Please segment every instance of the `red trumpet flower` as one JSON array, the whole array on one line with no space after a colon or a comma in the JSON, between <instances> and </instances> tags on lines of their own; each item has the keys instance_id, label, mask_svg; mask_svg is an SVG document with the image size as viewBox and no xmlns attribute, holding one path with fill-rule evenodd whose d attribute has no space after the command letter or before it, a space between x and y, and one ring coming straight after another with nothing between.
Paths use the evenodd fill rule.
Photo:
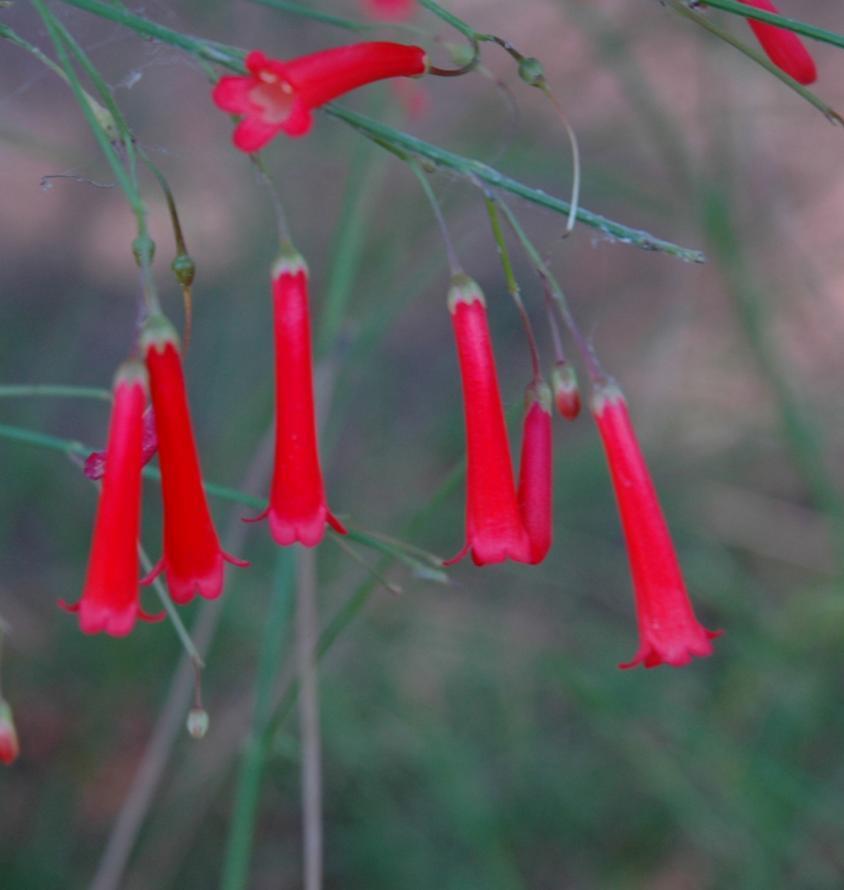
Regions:
<instances>
[{"instance_id":1,"label":"red trumpet flower","mask_svg":"<svg viewBox=\"0 0 844 890\"><path fill-rule=\"evenodd\" d=\"M270 530L276 542L284 546L299 542L308 548L317 545L324 537L326 522L343 535L347 531L327 508L318 450L313 388L311 335L308 293L308 270L304 258L291 245L285 245L272 271L274 313L276 389L276 429L275 462L269 506L254 521L269 517Z\"/></svg>"},{"instance_id":2,"label":"red trumpet flower","mask_svg":"<svg viewBox=\"0 0 844 890\"><path fill-rule=\"evenodd\" d=\"M453 276L448 302L455 334L462 379L467 445L466 543L459 553L445 564L454 564L470 552L475 564L482 565L509 560L531 562L531 545L520 514L514 481L512 463L483 295L477 283L464 274Z\"/></svg>"},{"instance_id":3,"label":"red trumpet flower","mask_svg":"<svg viewBox=\"0 0 844 890\"><path fill-rule=\"evenodd\" d=\"M530 544L530 564L541 563L551 546L552 532L552 508L553 478L551 396L548 386L541 380L533 383L527 388L518 492L518 501L522 519Z\"/></svg>"},{"instance_id":4,"label":"red trumpet flower","mask_svg":"<svg viewBox=\"0 0 844 890\"><path fill-rule=\"evenodd\" d=\"M427 71L427 56L421 47L388 42L365 42L348 46L325 50L286 61L271 59L256 50L246 55L245 64L249 73L245 76L227 76L220 79L211 96L220 109L244 117L234 131L234 146L247 153L257 152L281 131L294 138L305 135L312 126L312 110L352 90L378 80L399 76L416 77Z\"/></svg>"},{"instance_id":5,"label":"red trumpet flower","mask_svg":"<svg viewBox=\"0 0 844 890\"><path fill-rule=\"evenodd\" d=\"M605 449L625 536L635 593L640 645L632 661L619 666L626 669L641 664L648 668L663 664L682 667L696 657L709 656L713 650L711 640L720 633L707 630L698 621L693 610L666 522L651 478L633 428L623 394L615 384L596 385L592 401L592 409Z\"/></svg>"},{"instance_id":6,"label":"red trumpet flower","mask_svg":"<svg viewBox=\"0 0 844 890\"><path fill-rule=\"evenodd\" d=\"M771 62L800 83L806 85L813 83L818 78L815 62L804 44L798 36L790 30L753 19L747 20L762 48L768 56ZM744 4L770 13L779 14L779 9L769 0L739 0Z\"/></svg>"},{"instance_id":7,"label":"red trumpet flower","mask_svg":"<svg viewBox=\"0 0 844 890\"><path fill-rule=\"evenodd\" d=\"M115 378L113 407L106 452L106 466L97 511L92 545L82 597L78 604L69 605L60 600L61 607L78 614L81 631L91 634L103 631L115 637L130 634L138 617L150 619L139 607L139 560L138 551L141 508L142 432L142 417L146 400L146 376L143 366L133 360L121 366Z\"/></svg>"},{"instance_id":8,"label":"red trumpet flower","mask_svg":"<svg viewBox=\"0 0 844 890\"><path fill-rule=\"evenodd\" d=\"M19 757L19 744L11 709L6 701L0 698L0 762L7 766L12 764Z\"/></svg>"},{"instance_id":9,"label":"red trumpet flower","mask_svg":"<svg viewBox=\"0 0 844 890\"><path fill-rule=\"evenodd\" d=\"M190 416L176 331L162 315L147 320L141 340L148 372L157 433L164 506L164 543L162 559L143 582L149 584L161 571L165 572L170 595L176 603L184 604L191 601L197 593L211 600L222 593L224 561L243 567L249 564L224 552L221 548L206 499Z\"/></svg>"},{"instance_id":10,"label":"red trumpet flower","mask_svg":"<svg viewBox=\"0 0 844 890\"><path fill-rule=\"evenodd\" d=\"M398 22L409 18L416 12L416 0L363 0L364 9L371 16L386 21Z\"/></svg>"}]
</instances>

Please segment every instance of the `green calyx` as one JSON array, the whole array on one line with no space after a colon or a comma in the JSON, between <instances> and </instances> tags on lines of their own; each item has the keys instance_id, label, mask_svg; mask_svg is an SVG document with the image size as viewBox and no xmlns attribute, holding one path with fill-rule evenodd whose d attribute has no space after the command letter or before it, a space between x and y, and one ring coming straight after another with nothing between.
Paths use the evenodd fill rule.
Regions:
<instances>
[{"instance_id":1,"label":"green calyx","mask_svg":"<svg viewBox=\"0 0 844 890\"><path fill-rule=\"evenodd\" d=\"M530 86L542 87L546 84L543 66L539 59L532 57L524 57L519 61L518 68L519 77Z\"/></svg>"},{"instance_id":2,"label":"green calyx","mask_svg":"<svg viewBox=\"0 0 844 890\"><path fill-rule=\"evenodd\" d=\"M283 274L293 275L303 271L307 277L309 271L306 261L300 252L289 242L283 242L278 255L273 264L272 269L272 278L274 279Z\"/></svg>"},{"instance_id":3,"label":"green calyx","mask_svg":"<svg viewBox=\"0 0 844 890\"><path fill-rule=\"evenodd\" d=\"M195 277L196 267L194 260L187 253L183 253L176 256L171 264L171 268L179 284L183 287L190 287L193 283Z\"/></svg>"},{"instance_id":4,"label":"green calyx","mask_svg":"<svg viewBox=\"0 0 844 890\"><path fill-rule=\"evenodd\" d=\"M149 317L145 322L140 337L140 346L144 353L154 348L162 352L168 344L174 346L177 350L179 346L179 338L175 329L168 319L162 314L158 313Z\"/></svg>"},{"instance_id":5,"label":"green calyx","mask_svg":"<svg viewBox=\"0 0 844 890\"><path fill-rule=\"evenodd\" d=\"M486 305L484 297L480 287L474 279L461 272L452 276L451 283L448 294L448 303L449 311L453 314L460 303L470 304L476 301L480 302L482 306Z\"/></svg>"}]
</instances>

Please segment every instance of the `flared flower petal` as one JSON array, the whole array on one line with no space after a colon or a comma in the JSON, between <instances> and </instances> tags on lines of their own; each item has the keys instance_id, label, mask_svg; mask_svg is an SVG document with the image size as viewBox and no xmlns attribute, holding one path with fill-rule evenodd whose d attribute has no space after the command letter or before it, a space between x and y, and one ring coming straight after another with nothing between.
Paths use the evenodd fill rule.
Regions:
<instances>
[{"instance_id":1,"label":"flared flower petal","mask_svg":"<svg viewBox=\"0 0 844 890\"><path fill-rule=\"evenodd\" d=\"M223 552L212 519L203 485L197 450L190 416L177 336L171 325L161 315L147 320L142 336L142 346L148 371L157 432L164 507L164 553L159 565L144 581L148 584L158 572L164 572L171 597L179 604L190 602L197 594L209 600L218 597L223 589L224 562L247 565Z\"/></svg>"},{"instance_id":2,"label":"flared flower petal","mask_svg":"<svg viewBox=\"0 0 844 890\"><path fill-rule=\"evenodd\" d=\"M449 294L449 305L457 347L463 388L467 452L466 542L462 550L445 565L453 564L470 553L475 564L482 565L500 562L509 559L522 562L531 562L530 543L520 513L514 480L512 462L483 294L476 282L462 274L454 276Z\"/></svg>"},{"instance_id":3,"label":"flared flower petal","mask_svg":"<svg viewBox=\"0 0 844 890\"><path fill-rule=\"evenodd\" d=\"M276 427L275 460L269 507L256 519L268 517L271 534L278 544L286 546L297 542L312 548L322 541L327 523L340 533L347 531L328 509L319 457L313 389L311 330L308 288L308 270L304 258L287 244L273 267L272 276L275 346L276 400Z\"/></svg>"},{"instance_id":4,"label":"flared flower petal","mask_svg":"<svg viewBox=\"0 0 844 890\"><path fill-rule=\"evenodd\" d=\"M234 133L235 146L244 152L253 153L260 150L278 133L283 132L292 137L304 136L309 130L312 122L312 110L335 98L369 83L387 78L406 76L415 78L427 71L427 60L424 50L418 47L388 42L366 42L317 52L286 61L271 59L259 51L251 51L244 60L248 73L244 76L226 76L219 80L212 93L213 102L222 110L243 116Z\"/></svg>"},{"instance_id":5,"label":"flared flower petal","mask_svg":"<svg viewBox=\"0 0 844 890\"><path fill-rule=\"evenodd\" d=\"M800 38L790 30L753 19L748 19L749 24L762 48L768 56L771 62L800 83L806 85L812 84L817 78L817 69L813 58ZM770 13L779 14L779 9L769 0L739 0L744 4Z\"/></svg>"},{"instance_id":6,"label":"flared flower petal","mask_svg":"<svg viewBox=\"0 0 844 890\"><path fill-rule=\"evenodd\" d=\"M663 664L682 667L696 657L709 656L713 650L711 641L719 632L709 631L700 624L695 615L658 497L632 425L624 396L615 384L596 385L592 403L592 409L606 453L624 532L634 587L640 643L634 658L619 667L628 668L641 664L648 668Z\"/></svg>"},{"instance_id":7,"label":"flared flower petal","mask_svg":"<svg viewBox=\"0 0 844 890\"><path fill-rule=\"evenodd\" d=\"M146 399L146 376L143 366L136 362L126 362L117 373L114 388L114 399L105 459L105 465L85 583L81 600L73 606L61 605L78 615L81 631L91 634L101 632L118 637L130 634L139 615L139 563L138 550L141 507L141 473L143 465L143 416Z\"/></svg>"}]
</instances>

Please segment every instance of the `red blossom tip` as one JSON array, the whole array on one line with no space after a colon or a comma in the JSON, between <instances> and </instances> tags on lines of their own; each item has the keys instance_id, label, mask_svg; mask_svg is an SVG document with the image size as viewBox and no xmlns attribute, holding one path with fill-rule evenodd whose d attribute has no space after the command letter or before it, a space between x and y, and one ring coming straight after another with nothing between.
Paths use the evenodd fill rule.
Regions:
<instances>
[{"instance_id":1,"label":"red blossom tip","mask_svg":"<svg viewBox=\"0 0 844 890\"><path fill-rule=\"evenodd\" d=\"M554 400L558 413L563 417L572 421L578 417L581 409L581 398L576 373L573 367L566 362L557 362L554 367L551 377L551 384L554 396Z\"/></svg>"}]
</instances>

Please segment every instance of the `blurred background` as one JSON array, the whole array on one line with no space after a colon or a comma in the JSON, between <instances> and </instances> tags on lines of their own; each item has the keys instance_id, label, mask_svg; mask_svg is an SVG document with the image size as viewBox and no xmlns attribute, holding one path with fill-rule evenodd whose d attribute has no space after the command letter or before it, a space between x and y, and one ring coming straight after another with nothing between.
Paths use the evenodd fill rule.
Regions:
<instances>
[{"instance_id":1,"label":"blurred background","mask_svg":"<svg viewBox=\"0 0 844 890\"><path fill-rule=\"evenodd\" d=\"M613 243L581 225L563 242L563 219L527 203L509 201L554 268L607 368L624 386L703 624L726 629L713 657L681 669L618 671L637 646L627 560L600 444L590 417L555 422L555 544L541 567L458 565L443 584L355 544L354 552L404 591L396 597L330 538L318 550L319 605L323 624L352 616L321 664L326 887L374 890L555 890L559 888L831 888L844 886L844 481L841 131L765 71L657 3L456 0L449 6L480 31L496 32L538 58L581 141L584 207L707 253L703 266ZM175 740L147 809L133 783L169 692L181 649L170 626L142 624L126 640L83 636L55 600L79 598L97 495L78 467L59 452L0 438L0 614L12 627L3 664L4 693L14 708L23 753L0 776L0 885L11 890L90 886L127 796L143 813L120 888L216 887L224 859L238 765L249 730L259 649L271 597L289 565L263 526L242 526L245 507L215 498L212 507L227 548L252 561L252 569L231 572L219 609L196 603L182 611L188 623L218 621L203 680L212 729L200 743L183 731L184 711L168 717ZM296 242L311 266L326 479L332 509L351 522L448 557L463 543L463 422L458 370L445 300L448 271L441 242L418 182L403 164L337 121L320 114L307 140L277 139L264 154L284 196ZM270 201L246 159L231 147L229 119L212 106L206 73L188 55L56 2L55 11L98 64L138 137L171 181L196 268L194 328L186 372L207 480L265 496L273 404L268 270L277 246ZM133 343L140 288L130 253L134 222L119 191L46 175L69 174L108 184L111 176L66 86L29 54L5 42L0 57L0 382L106 386ZM541 95L519 81L509 56L487 45L484 75L369 87L343 101L420 137L485 161L530 184L568 198L571 160L564 132ZM480 195L467 183L442 173L432 177L464 266L486 290L506 407L516 422L530 368L523 333L506 292ZM283 709L268 738L248 887L301 887L298 736L295 709ZM361 39L338 28L242 2L149 0L140 11L170 27L283 57ZM108 405L89 399L0 399L0 423L102 447ZM180 294L168 268L174 252L163 200L148 177L158 279L167 311L180 321ZM815 43L821 97L844 110L844 54ZM537 283L514 243L516 269L550 369L552 354ZM844 32L840 2L783 3L783 12ZM49 53L50 41L28 4L16 2L0 19ZM150 481L145 488L144 542L155 558L160 551L160 490ZM278 696L287 688L295 637L291 616L282 621ZM320 10L362 18L356 0L323 0ZM709 10L710 18L751 43L744 21ZM413 22L451 42L460 38L422 11ZM515 119L495 78L505 80L519 108Z\"/></svg>"}]
</instances>

